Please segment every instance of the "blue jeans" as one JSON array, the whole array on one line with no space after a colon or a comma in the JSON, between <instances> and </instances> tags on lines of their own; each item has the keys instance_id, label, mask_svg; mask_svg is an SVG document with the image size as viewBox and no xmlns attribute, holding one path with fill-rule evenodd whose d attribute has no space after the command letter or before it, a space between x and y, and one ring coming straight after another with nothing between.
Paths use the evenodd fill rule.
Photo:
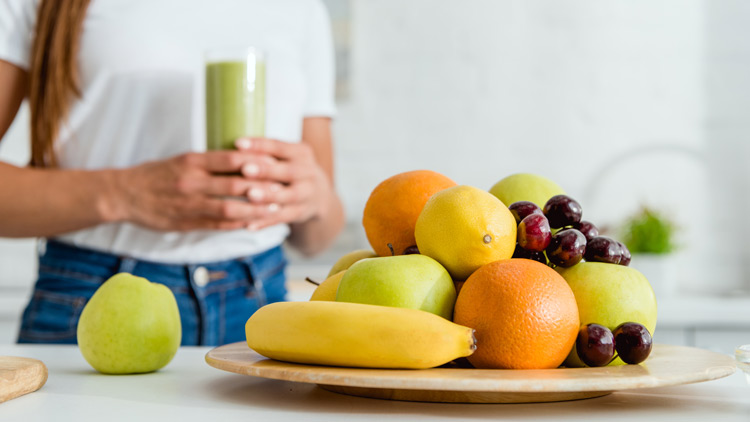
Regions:
<instances>
[{"instance_id":1,"label":"blue jeans","mask_svg":"<svg viewBox=\"0 0 750 422\"><path fill-rule=\"evenodd\" d=\"M39 274L29 303L24 311L18 339L18 343L58 343L75 344L77 323L83 307L102 283L116 273L127 272L168 286L175 295L182 323L182 345L218 345L245 340L244 324L254 311L265 304L285 300L285 274L286 260L280 246L253 256L220 262L184 265L164 264L124 257L73 246L48 239L44 252L39 256Z\"/></svg>"}]
</instances>

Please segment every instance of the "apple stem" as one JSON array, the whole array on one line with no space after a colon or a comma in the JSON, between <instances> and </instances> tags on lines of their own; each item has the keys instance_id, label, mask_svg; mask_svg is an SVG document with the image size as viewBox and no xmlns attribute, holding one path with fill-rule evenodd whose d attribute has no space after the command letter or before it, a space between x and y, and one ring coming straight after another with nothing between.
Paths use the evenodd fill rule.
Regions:
<instances>
[{"instance_id":1,"label":"apple stem","mask_svg":"<svg viewBox=\"0 0 750 422\"><path fill-rule=\"evenodd\" d=\"M310 283L315 285L318 286L320 285L320 283L315 281L308 277L306 277L305 280Z\"/></svg>"},{"instance_id":2,"label":"apple stem","mask_svg":"<svg viewBox=\"0 0 750 422\"><path fill-rule=\"evenodd\" d=\"M387 245L391 252L392 256L395 256L395 252L392 244L390 243L387 244Z\"/></svg>"}]
</instances>

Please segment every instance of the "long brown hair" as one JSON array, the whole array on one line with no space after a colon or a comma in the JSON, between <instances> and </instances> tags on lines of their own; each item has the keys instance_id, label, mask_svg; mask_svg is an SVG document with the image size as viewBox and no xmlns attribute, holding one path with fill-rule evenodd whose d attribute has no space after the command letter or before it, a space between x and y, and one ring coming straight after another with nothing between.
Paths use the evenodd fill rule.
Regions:
<instances>
[{"instance_id":1,"label":"long brown hair","mask_svg":"<svg viewBox=\"0 0 750 422\"><path fill-rule=\"evenodd\" d=\"M31 115L31 165L35 167L56 167L58 163L54 153L53 143L59 132L60 123L66 119L73 96L81 96L77 68L77 59L78 47L83 27L83 23L90 0L42 0L38 7L35 36L32 47L29 100Z\"/></svg>"}]
</instances>

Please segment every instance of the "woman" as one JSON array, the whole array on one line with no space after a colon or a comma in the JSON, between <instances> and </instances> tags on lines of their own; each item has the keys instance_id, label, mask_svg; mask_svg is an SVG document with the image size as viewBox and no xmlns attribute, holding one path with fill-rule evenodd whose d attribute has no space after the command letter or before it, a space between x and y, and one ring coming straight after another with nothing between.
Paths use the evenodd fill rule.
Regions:
<instances>
[{"instance_id":1,"label":"woman","mask_svg":"<svg viewBox=\"0 0 750 422\"><path fill-rule=\"evenodd\" d=\"M323 6L318 0L203 1L141 0L0 0L0 138L8 130L23 99L28 97L31 113L32 160L28 168L0 162L0 237L46 237L40 249L39 276L22 321L18 342L75 343L75 326L82 307L101 283L117 272L129 272L169 286L177 298L183 325L183 344L221 344L244 339L243 323L259 305L284 299L284 257L280 246L285 240L306 254L314 254L330 244L343 226L343 210L333 186L330 116L334 113L332 55L329 22ZM202 127L202 91L195 82L201 80L202 54L208 47L243 45L263 48L268 54L266 138L238 139L236 151L205 151Z\"/></svg>"}]
</instances>

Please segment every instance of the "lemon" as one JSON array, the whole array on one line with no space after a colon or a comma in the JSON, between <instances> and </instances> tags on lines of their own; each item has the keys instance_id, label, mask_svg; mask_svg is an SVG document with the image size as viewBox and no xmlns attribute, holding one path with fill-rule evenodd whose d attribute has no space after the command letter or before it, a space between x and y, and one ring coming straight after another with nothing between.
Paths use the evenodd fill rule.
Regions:
<instances>
[{"instance_id":1,"label":"lemon","mask_svg":"<svg viewBox=\"0 0 750 422\"><path fill-rule=\"evenodd\" d=\"M324 280L313 292L310 300L313 301L336 301L335 300L340 282L346 270L338 272Z\"/></svg>"},{"instance_id":2,"label":"lemon","mask_svg":"<svg viewBox=\"0 0 750 422\"><path fill-rule=\"evenodd\" d=\"M506 206L489 192L472 186L460 185L437 192L426 203L416 222L415 235L418 248L421 254L429 256L441 263L449 272L454 280L464 280L480 266L499 260L511 258L514 251L516 240L516 221Z\"/></svg>"},{"instance_id":3,"label":"lemon","mask_svg":"<svg viewBox=\"0 0 750 422\"><path fill-rule=\"evenodd\" d=\"M557 184L551 180L539 175L528 173L518 173L506 177L496 183L489 191L492 194L502 201L507 206L518 201L530 201L543 208L548 199L559 194L565 194L565 191Z\"/></svg>"}]
</instances>

